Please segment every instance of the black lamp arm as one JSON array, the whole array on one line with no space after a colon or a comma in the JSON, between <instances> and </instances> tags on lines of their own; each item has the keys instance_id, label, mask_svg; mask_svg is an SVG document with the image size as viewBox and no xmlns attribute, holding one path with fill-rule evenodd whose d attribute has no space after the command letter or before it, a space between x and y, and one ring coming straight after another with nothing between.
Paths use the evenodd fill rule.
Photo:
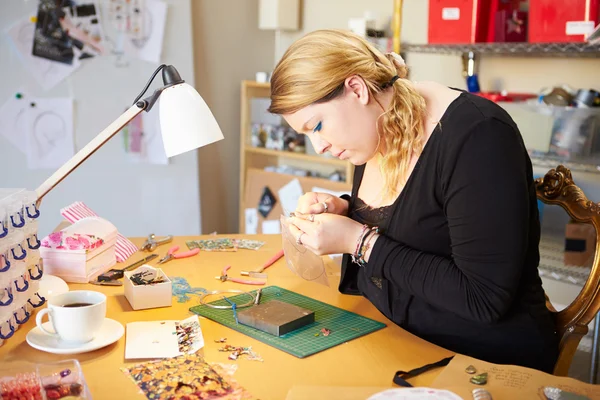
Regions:
<instances>
[{"instance_id":1,"label":"black lamp arm","mask_svg":"<svg viewBox=\"0 0 600 400\"><path fill-rule=\"evenodd\" d=\"M161 64L154 72L146 84L142 91L136 98L133 103L147 112L153 107L163 90L171 86L185 82L180 76L175 67L171 65ZM142 100L140 100L147 90L156 76L162 69L163 87L156 89L152 95Z\"/></svg>"}]
</instances>

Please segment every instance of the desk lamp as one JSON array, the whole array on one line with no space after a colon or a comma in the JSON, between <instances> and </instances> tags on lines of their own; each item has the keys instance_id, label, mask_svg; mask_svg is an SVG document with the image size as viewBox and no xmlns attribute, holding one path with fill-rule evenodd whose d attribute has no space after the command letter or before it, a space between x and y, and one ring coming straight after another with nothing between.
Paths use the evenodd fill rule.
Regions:
<instances>
[{"instance_id":1,"label":"desk lamp","mask_svg":"<svg viewBox=\"0 0 600 400\"><path fill-rule=\"evenodd\" d=\"M55 172L36 189L38 208L43 197L49 192L89 157L115 135L128 123L143 111L149 112L160 97L159 110L160 124L162 138L167 157L172 157L215 142L224 139L223 135L212 113L202 98L194 88L182 80L177 70L171 65L162 64L157 68L142 91L134 101L132 106L101 132L91 141ZM155 77L162 70L163 87L156 89L152 95L142 99Z\"/></svg>"}]
</instances>

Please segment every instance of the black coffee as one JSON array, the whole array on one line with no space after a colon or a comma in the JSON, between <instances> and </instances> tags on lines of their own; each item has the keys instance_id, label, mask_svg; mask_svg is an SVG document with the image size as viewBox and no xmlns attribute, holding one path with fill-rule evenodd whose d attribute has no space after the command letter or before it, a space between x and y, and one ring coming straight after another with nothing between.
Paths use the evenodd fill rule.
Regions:
<instances>
[{"instance_id":1,"label":"black coffee","mask_svg":"<svg viewBox=\"0 0 600 400\"><path fill-rule=\"evenodd\" d=\"M80 307L84 307L94 305L91 303L70 303L72 304L67 304L63 305L63 307L72 308Z\"/></svg>"}]
</instances>

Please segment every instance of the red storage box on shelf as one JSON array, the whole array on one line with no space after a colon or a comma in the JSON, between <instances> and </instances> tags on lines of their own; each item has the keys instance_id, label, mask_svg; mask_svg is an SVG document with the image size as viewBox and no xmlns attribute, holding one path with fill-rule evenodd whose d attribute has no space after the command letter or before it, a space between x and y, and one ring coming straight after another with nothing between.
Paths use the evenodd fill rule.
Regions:
<instances>
[{"instance_id":1,"label":"red storage box on shelf","mask_svg":"<svg viewBox=\"0 0 600 400\"><path fill-rule=\"evenodd\" d=\"M588 36L599 22L600 6L600 0L529 0L529 42L536 43L565 42L585 42Z\"/></svg>"},{"instance_id":2,"label":"red storage box on shelf","mask_svg":"<svg viewBox=\"0 0 600 400\"><path fill-rule=\"evenodd\" d=\"M432 44L458 44L482 42L493 42L496 34L496 14L500 12L509 12L518 11L522 0L429 0L429 16L428 41Z\"/></svg>"},{"instance_id":3,"label":"red storage box on shelf","mask_svg":"<svg viewBox=\"0 0 600 400\"><path fill-rule=\"evenodd\" d=\"M429 0L429 13L428 42L431 44L459 44L481 42L486 42L488 39L488 33L492 0Z\"/></svg>"},{"instance_id":4,"label":"red storage box on shelf","mask_svg":"<svg viewBox=\"0 0 600 400\"><path fill-rule=\"evenodd\" d=\"M498 11L495 15L495 29L494 42L505 43L527 42L527 35L528 31L527 27L528 13L515 10L513 11Z\"/></svg>"}]
</instances>

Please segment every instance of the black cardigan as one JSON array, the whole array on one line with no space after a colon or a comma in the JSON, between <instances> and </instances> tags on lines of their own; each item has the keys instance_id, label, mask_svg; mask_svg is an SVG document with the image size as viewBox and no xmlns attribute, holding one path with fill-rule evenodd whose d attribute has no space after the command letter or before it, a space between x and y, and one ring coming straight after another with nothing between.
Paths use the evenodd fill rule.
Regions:
<instances>
[{"instance_id":1,"label":"black cardigan","mask_svg":"<svg viewBox=\"0 0 600 400\"><path fill-rule=\"evenodd\" d=\"M448 108L426 145L404 189L391 207L390 216L382 224L383 233L376 242L366 267L355 265L346 254L342 266L342 276L339 289L344 294L363 294L387 317L400 326L420 337L450 350L495 363L520 365L551 372L557 359L558 341L551 314L546 308L544 294L538 272L540 226L530 160L517 127L508 114L494 103L472 94L462 93ZM365 166L358 166L355 172L348 216L357 220L355 202Z\"/></svg>"}]
</instances>

